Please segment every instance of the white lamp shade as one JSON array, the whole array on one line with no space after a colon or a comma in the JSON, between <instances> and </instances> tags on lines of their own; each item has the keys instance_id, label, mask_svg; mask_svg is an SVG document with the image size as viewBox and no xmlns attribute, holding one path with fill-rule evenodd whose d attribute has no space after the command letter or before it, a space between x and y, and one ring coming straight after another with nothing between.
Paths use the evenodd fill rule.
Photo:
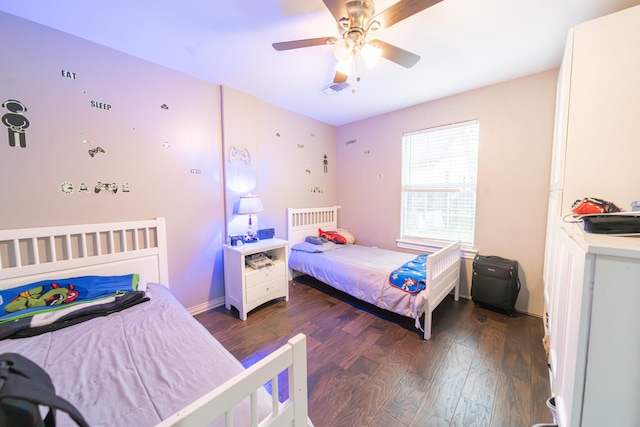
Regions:
<instances>
[{"instance_id":1,"label":"white lamp shade","mask_svg":"<svg viewBox=\"0 0 640 427\"><path fill-rule=\"evenodd\" d=\"M336 41L334 45L333 50L334 55L339 61L343 61L352 56L353 54L354 42L350 39L343 38Z\"/></svg>"},{"instance_id":2,"label":"white lamp shade","mask_svg":"<svg viewBox=\"0 0 640 427\"><path fill-rule=\"evenodd\" d=\"M264 211L263 205L259 196L255 195L248 195L246 196L242 196L241 195L237 213L240 215L247 215L260 213Z\"/></svg>"},{"instance_id":3,"label":"white lamp shade","mask_svg":"<svg viewBox=\"0 0 640 427\"><path fill-rule=\"evenodd\" d=\"M368 68L372 68L376 64L380 58L382 54L382 49L370 43L366 43L361 49L361 54L366 63Z\"/></svg>"},{"instance_id":4,"label":"white lamp shade","mask_svg":"<svg viewBox=\"0 0 640 427\"><path fill-rule=\"evenodd\" d=\"M348 76L351 75L352 70L353 66L353 56L351 56L346 59L339 62L336 66L336 70L339 72Z\"/></svg>"}]
</instances>

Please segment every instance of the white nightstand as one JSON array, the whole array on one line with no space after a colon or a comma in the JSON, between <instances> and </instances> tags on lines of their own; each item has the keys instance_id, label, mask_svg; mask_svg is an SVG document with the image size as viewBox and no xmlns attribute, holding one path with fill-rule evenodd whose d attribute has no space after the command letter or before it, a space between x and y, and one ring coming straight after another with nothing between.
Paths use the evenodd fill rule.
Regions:
<instances>
[{"instance_id":1,"label":"white nightstand","mask_svg":"<svg viewBox=\"0 0 640 427\"><path fill-rule=\"evenodd\" d=\"M264 303L283 296L287 302L289 298L288 275L288 241L274 238L237 246L224 245L225 307L229 310L232 305L238 309L240 319L246 320L249 311ZM254 269L248 266L245 261L247 257L262 252L271 258L272 265L258 269Z\"/></svg>"}]
</instances>

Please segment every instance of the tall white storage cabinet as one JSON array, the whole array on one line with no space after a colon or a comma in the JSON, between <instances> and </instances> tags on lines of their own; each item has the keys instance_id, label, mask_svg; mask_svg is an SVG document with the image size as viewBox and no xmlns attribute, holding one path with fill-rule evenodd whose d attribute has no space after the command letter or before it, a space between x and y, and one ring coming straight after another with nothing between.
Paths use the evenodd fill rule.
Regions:
<instances>
[{"instance_id":1,"label":"tall white storage cabinet","mask_svg":"<svg viewBox=\"0 0 640 427\"><path fill-rule=\"evenodd\" d=\"M564 223L562 217L569 213L573 202L584 197L598 197L612 201L624 210L630 210L630 202L640 199L640 183L637 166L640 155L640 54L640 6L575 26L569 33L563 63L559 74L544 274L545 288L544 292L550 348L549 354L551 390L555 397L560 426L640 425L640 238L602 236L585 233L580 225Z\"/></svg>"}]
</instances>

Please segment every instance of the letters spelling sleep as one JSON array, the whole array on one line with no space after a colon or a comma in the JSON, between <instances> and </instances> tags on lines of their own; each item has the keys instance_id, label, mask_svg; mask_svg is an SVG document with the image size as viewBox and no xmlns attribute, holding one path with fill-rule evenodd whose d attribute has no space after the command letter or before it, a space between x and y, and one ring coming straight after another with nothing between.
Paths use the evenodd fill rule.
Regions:
<instances>
[{"instance_id":1,"label":"letters spelling sleep","mask_svg":"<svg viewBox=\"0 0 640 427\"><path fill-rule=\"evenodd\" d=\"M106 110L110 110L111 106L112 105L100 102L95 101L91 101L91 106L97 108Z\"/></svg>"}]
</instances>

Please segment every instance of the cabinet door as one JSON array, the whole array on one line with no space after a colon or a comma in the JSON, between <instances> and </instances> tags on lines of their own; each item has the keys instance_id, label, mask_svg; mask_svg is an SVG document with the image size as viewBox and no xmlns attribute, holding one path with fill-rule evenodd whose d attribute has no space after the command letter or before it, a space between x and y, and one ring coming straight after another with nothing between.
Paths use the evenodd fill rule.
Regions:
<instances>
[{"instance_id":1,"label":"cabinet door","mask_svg":"<svg viewBox=\"0 0 640 427\"><path fill-rule=\"evenodd\" d=\"M637 53L640 46L640 5L579 25L574 28L569 112L568 121L562 207L566 213L574 201L586 197L598 197L613 201L623 210L629 210L631 202L638 199L637 178L637 160L640 156L640 121L637 116L640 109L640 57Z\"/></svg>"},{"instance_id":2,"label":"cabinet door","mask_svg":"<svg viewBox=\"0 0 640 427\"><path fill-rule=\"evenodd\" d=\"M556 93L556 105L553 144L550 183L550 191L555 191L563 188L565 154L567 138L567 131L569 111L569 104L571 85L572 55L573 48L573 30L569 30L563 59L558 77ZM560 215L560 211L553 212L554 215Z\"/></svg>"},{"instance_id":3,"label":"cabinet door","mask_svg":"<svg viewBox=\"0 0 640 427\"><path fill-rule=\"evenodd\" d=\"M559 264L557 280L554 287L553 312L550 316L551 323L550 340L550 353L553 384L560 426L579 426L582 406L582 394L584 380L589 313L590 307L593 257L589 255L563 230L559 235L560 245Z\"/></svg>"}]
</instances>

